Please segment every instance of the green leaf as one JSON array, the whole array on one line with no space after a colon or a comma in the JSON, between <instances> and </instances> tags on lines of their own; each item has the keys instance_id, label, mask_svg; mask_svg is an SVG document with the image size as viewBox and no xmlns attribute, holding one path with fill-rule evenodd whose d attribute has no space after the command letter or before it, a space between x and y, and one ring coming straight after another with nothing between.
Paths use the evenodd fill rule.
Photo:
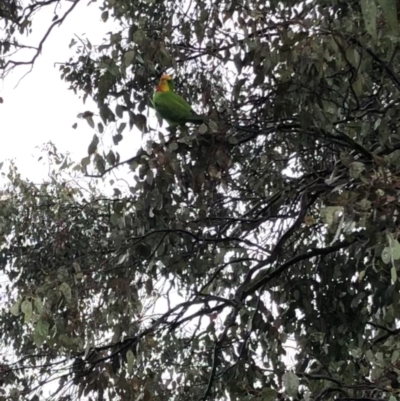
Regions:
<instances>
[{"instance_id":1,"label":"green leaf","mask_svg":"<svg viewBox=\"0 0 400 401\"><path fill-rule=\"evenodd\" d=\"M118 133L121 137L122 140L121 132L122 133L126 127L127 124L124 122L122 122L119 126L117 130Z\"/></svg>"},{"instance_id":2,"label":"green leaf","mask_svg":"<svg viewBox=\"0 0 400 401\"><path fill-rule=\"evenodd\" d=\"M16 388L11 388L9 392L11 400L16 401L20 400L21 392Z\"/></svg>"},{"instance_id":3,"label":"green leaf","mask_svg":"<svg viewBox=\"0 0 400 401\"><path fill-rule=\"evenodd\" d=\"M49 331L49 324L48 322L43 320L39 320L36 325L35 327L34 336L34 341L37 347L40 347L44 342L47 339Z\"/></svg>"},{"instance_id":4,"label":"green leaf","mask_svg":"<svg viewBox=\"0 0 400 401\"><path fill-rule=\"evenodd\" d=\"M204 123L203 123L199 126L198 131L200 134L204 134L208 132L208 128L206 124Z\"/></svg>"},{"instance_id":5,"label":"green leaf","mask_svg":"<svg viewBox=\"0 0 400 401\"><path fill-rule=\"evenodd\" d=\"M121 74L119 67L116 64L112 63L107 67L107 71L112 75L115 77L119 77Z\"/></svg>"},{"instance_id":6,"label":"green leaf","mask_svg":"<svg viewBox=\"0 0 400 401\"><path fill-rule=\"evenodd\" d=\"M88 148L88 152L89 156L93 154L97 151L97 148L99 143L99 139L97 135L95 134Z\"/></svg>"},{"instance_id":7,"label":"green leaf","mask_svg":"<svg viewBox=\"0 0 400 401\"><path fill-rule=\"evenodd\" d=\"M363 17L366 29L369 34L375 39L377 38L377 26L376 22L377 14L377 9L376 5L375 0L361 0L360 3Z\"/></svg>"},{"instance_id":8,"label":"green leaf","mask_svg":"<svg viewBox=\"0 0 400 401\"><path fill-rule=\"evenodd\" d=\"M69 48L71 48L77 44L77 43L76 39L72 38L70 44L69 43Z\"/></svg>"},{"instance_id":9,"label":"green leaf","mask_svg":"<svg viewBox=\"0 0 400 401\"><path fill-rule=\"evenodd\" d=\"M122 39L121 33L117 32L118 33L112 33L110 37L110 43L114 45L117 44L118 46L121 41Z\"/></svg>"},{"instance_id":10,"label":"green leaf","mask_svg":"<svg viewBox=\"0 0 400 401\"><path fill-rule=\"evenodd\" d=\"M118 143L123 139L123 135L122 137L121 133L116 134L118 135L114 135L112 139L113 139L113 141L114 145L118 145Z\"/></svg>"},{"instance_id":11,"label":"green leaf","mask_svg":"<svg viewBox=\"0 0 400 401\"><path fill-rule=\"evenodd\" d=\"M94 129L95 125L94 121L92 117L87 117L86 120L88 124L92 129L93 127Z\"/></svg>"},{"instance_id":12,"label":"green leaf","mask_svg":"<svg viewBox=\"0 0 400 401\"><path fill-rule=\"evenodd\" d=\"M239 74L240 74L243 66L242 60L240 54L236 54L233 60L238 73Z\"/></svg>"},{"instance_id":13,"label":"green leaf","mask_svg":"<svg viewBox=\"0 0 400 401\"><path fill-rule=\"evenodd\" d=\"M194 24L194 29L197 39L199 45L201 45L204 39L204 36L205 32L203 24L202 24L198 22Z\"/></svg>"},{"instance_id":14,"label":"green leaf","mask_svg":"<svg viewBox=\"0 0 400 401\"><path fill-rule=\"evenodd\" d=\"M116 162L116 158L114 153L111 149L107 155L106 154L106 158L107 162L111 165L114 165Z\"/></svg>"},{"instance_id":15,"label":"green leaf","mask_svg":"<svg viewBox=\"0 0 400 401\"><path fill-rule=\"evenodd\" d=\"M218 132L219 130L218 124L214 121L209 121L209 123L208 124L211 131L212 132Z\"/></svg>"},{"instance_id":16,"label":"green leaf","mask_svg":"<svg viewBox=\"0 0 400 401\"><path fill-rule=\"evenodd\" d=\"M122 118L123 116L123 110L124 110L122 105L118 104L116 107L115 114L118 116L116 117Z\"/></svg>"},{"instance_id":17,"label":"green leaf","mask_svg":"<svg viewBox=\"0 0 400 401\"><path fill-rule=\"evenodd\" d=\"M105 101L104 100L107 96L114 83L114 76L107 70L100 78L98 86L99 98L99 100ZM101 108L100 110L100 115L102 115L102 111L104 114L104 110L103 112ZM105 104L103 107L107 107ZM108 66L107 69L109 68Z\"/></svg>"},{"instance_id":18,"label":"green leaf","mask_svg":"<svg viewBox=\"0 0 400 401\"><path fill-rule=\"evenodd\" d=\"M382 9L385 17L393 33L393 34L397 35L399 34L399 30L397 7L397 0L378 0L378 2Z\"/></svg>"},{"instance_id":19,"label":"green leaf","mask_svg":"<svg viewBox=\"0 0 400 401\"><path fill-rule=\"evenodd\" d=\"M395 260L399 260L400 258L400 242L399 244L398 240L393 240L391 244L392 252L394 261Z\"/></svg>"},{"instance_id":20,"label":"green leaf","mask_svg":"<svg viewBox=\"0 0 400 401\"><path fill-rule=\"evenodd\" d=\"M36 329L41 336L45 338L48 336L49 332L49 328L50 326L48 321L40 319L37 323L36 325Z\"/></svg>"},{"instance_id":21,"label":"green leaf","mask_svg":"<svg viewBox=\"0 0 400 401\"><path fill-rule=\"evenodd\" d=\"M363 163L359 162L351 162L349 166L349 173L351 178L357 179L365 169L365 165Z\"/></svg>"},{"instance_id":22,"label":"green leaf","mask_svg":"<svg viewBox=\"0 0 400 401\"><path fill-rule=\"evenodd\" d=\"M398 350L394 350L391 356L391 362L392 364L396 364L400 358L400 351Z\"/></svg>"},{"instance_id":23,"label":"green leaf","mask_svg":"<svg viewBox=\"0 0 400 401\"><path fill-rule=\"evenodd\" d=\"M34 306L36 311L40 314L42 313L44 308L42 300L39 298L34 298Z\"/></svg>"},{"instance_id":24,"label":"green leaf","mask_svg":"<svg viewBox=\"0 0 400 401\"><path fill-rule=\"evenodd\" d=\"M366 273L366 270L362 270L359 274L358 280L361 282L363 279Z\"/></svg>"},{"instance_id":25,"label":"green leaf","mask_svg":"<svg viewBox=\"0 0 400 401\"><path fill-rule=\"evenodd\" d=\"M341 206L329 206L322 209L321 210L321 219L326 225L331 226L337 221L340 214L343 213L343 207Z\"/></svg>"},{"instance_id":26,"label":"green leaf","mask_svg":"<svg viewBox=\"0 0 400 401\"><path fill-rule=\"evenodd\" d=\"M145 116L141 114L135 114L133 118L134 123L139 130L143 132L144 132L146 128L147 120Z\"/></svg>"},{"instance_id":27,"label":"green leaf","mask_svg":"<svg viewBox=\"0 0 400 401\"><path fill-rule=\"evenodd\" d=\"M177 142L172 142L168 145L168 149L171 153L172 152L176 151L179 147L179 146Z\"/></svg>"},{"instance_id":28,"label":"green leaf","mask_svg":"<svg viewBox=\"0 0 400 401\"><path fill-rule=\"evenodd\" d=\"M135 358L133 351L130 349L129 349L126 354L127 364L127 369L129 374L131 374L133 373L133 369Z\"/></svg>"},{"instance_id":29,"label":"green leaf","mask_svg":"<svg viewBox=\"0 0 400 401\"><path fill-rule=\"evenodd\" d=\"M132 40L135 43L140 44L145 40L146 34L142 30L138 29L138 31L137 29L133 35Z\"/></svg>"},{"instance_id":30,"label":"green leaf","mask_svg":"<svg viewBox=\"0 0 400 401\"><path fill-rule=\"evenodd\" d=\"M72 297L72 292L70 286L65 282L64 282L59 286L59 290L61 291L65 298L68 303L71 301Z\"/></svg>"},{"instance_id":31,"label":"green leaf","mask_svg":"<svg viewBox=\"0 0 400 401\"><path fill-rule=\"evenodd\" d=\"M107 21L109 16L109 12L106 10L107 11L103 11L102 15L101 13L101 19L104 21L102 22L106 22Z\"/></svg>"},{"instance_id":32,"label":"green leaf","mask_svg":"<svg viewBox=\"0 0 400 401\"><path fill-rule=\"evenodd\" d=\"M147 295L150 296L152 294L153 290L153 282L151 278L150 277L147 281L146 279L145 287Z\"/></svg>"},{"instance_id":33,"label":"green leaf","mask_svg":"<svg viewBox=\"0 0 400 401\"><path fill-rule=\"evenodd\" d=\"M298 393L299 383L300 385L299 378L292 372L286 372L283 376L283 383L285 387L286 393L291 397L297 397Z\"/></svg>"},{"instance_id":34,"label":"green leaf","mask_svg":"<svg viewBox=\"0 0 400 401\"><path fill-rule=\"evenodd\" d=\"M90 156L86 157L82 159L80 164L83 170L90 164L90 157L88 157Z\"/></svg>"},{"instance_id":35,"label":"green leaf","mask_svg":"<svg viewBox=\"0 0 400 401\"><path fill-rule=\"evenodd\" d=\"M13 304L10 308L10 313L15 316L18 316L20 313L20 307L21 301L19 300Z\"/></svg>"},{"instance_id":36,"label":"green leaf","mask_svg":"<svg viewBox=\"0 0 400 401\"><path fill-rule=\"evenodd\" d=\"M21 303L21 310L24 314L25 322L27 322L31 319L33 311L32 302L26 299Z\"/></svg>"},{"instance_id":37,"label":"green leaf","mask_svg":"<svg viewBox=\"0 0 400 401\"><path fill-rule=\"evenodd\" d=\"M107 122L110 122L115 121L115 116L113 112L111 110L108 105L105 104L100 107L100 116L105 124L107 124Z\"/></svg>"},{"instance_id":38,"label":"green leaf","mask_svg":"<svg viewBox=\"0 0 400 401\"><path fill-rule=\"evenodd\" d=\"M382 260L385 264L389 264L391 261L392 254L391 252L391 248L389 247L385 247L382 252L381 254L381 258Z\"/></svg>"},{"instance_id":39,"label":"green leaf","mask_svg":"<svg viewBox=\"0 0 400 401\"><path fill-rule=\"evenodd\" d=\"M94 163L98 172L102 174L105 170L105 164L106 166L105 160L103 157L98 154L95 155Z\"/></svg>"},{"instance_id":40,"label":"green leaf","mask_svg":"<svg viewBox=\"0 0 400 401\"><path fill-rule=\"evenodd\" d=\"M134 59L135 55L135 51L133 50L128 50L124 55L124 66L126 67L130 65Z\"/></svg>"},{"instance_id":41,"label":"green leaf","mask_svg":"<svg viewBox=\"0 0 400 401\"><path fill-rule=\"evenodd\" d=\"M397 280L398 276L397 278L397 273L395 265L394 267L393 265L390 272L391 274L391 280L392 284L395 284Z\"/></svg>"}]
</instances>

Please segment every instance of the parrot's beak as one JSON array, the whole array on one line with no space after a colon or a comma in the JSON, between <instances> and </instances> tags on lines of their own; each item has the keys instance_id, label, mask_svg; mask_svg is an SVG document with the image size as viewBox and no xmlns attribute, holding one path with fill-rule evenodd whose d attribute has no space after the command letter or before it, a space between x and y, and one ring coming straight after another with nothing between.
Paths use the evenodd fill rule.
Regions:
<instances>
[{"instance_id":1,"label":"parrot's beak","mask_svg":"<svg viewBox=\"0 0 400 401\"><path fill-rule=\"evenodd\" d=\"M170 80L172 79L170 75L163 73L161 77L161 80Z\"/></svg>"}]
</instances>

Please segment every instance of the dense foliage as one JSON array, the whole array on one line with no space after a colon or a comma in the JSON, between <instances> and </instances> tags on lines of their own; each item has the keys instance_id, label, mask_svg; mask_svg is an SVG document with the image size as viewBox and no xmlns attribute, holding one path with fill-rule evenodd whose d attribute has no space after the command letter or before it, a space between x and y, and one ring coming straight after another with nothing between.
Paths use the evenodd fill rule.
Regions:
<instances>
[{"instance_id":1,"label":"dense foliage","mask_svg":"<svg viewBox=\"0 0 400 401\"><path fill-rule=\"evenodd\" d=\"M89 399L154 400L365 400L396 399L400 361L399 339L400 298L398 273L400 252L398 217L400 178L400 135L398 130L400 81L398 2L394 0L233 0L201 1L137 0L105 0L101 5L91 4L94 18L117 22L103 44L95 47L87 39L75 44L76 55L61 66L61 76L73 91L96 100L100 114L82 113L95 132L87 157L77 165L51 148L54 171L41 187L22 179L14 165L4 172L0 212L2 291L0 322L0 399L77 400L83 395ZM72 18L79 0L1 1L0 69L4 75L22 65L33 65L51 32L67 18ZM208 122L198 127L190 126L169 131L157 124L149 100L162 71L173 73L177 89L198 112L209 116ZM39 12L56 5L60 7L37 49L25 48L23 34L29 34ZM120 160L118 148L124 145L124 135L139 135L143 133L142 148L128 160ZM113 133L113 148L101 149L99 137ZM122 175L126 186L109 181L111 172ZM15 52L33 51L33 56L16 58ZM128 175L120 170L129 165Z\"/></svg>"}]
</instances>

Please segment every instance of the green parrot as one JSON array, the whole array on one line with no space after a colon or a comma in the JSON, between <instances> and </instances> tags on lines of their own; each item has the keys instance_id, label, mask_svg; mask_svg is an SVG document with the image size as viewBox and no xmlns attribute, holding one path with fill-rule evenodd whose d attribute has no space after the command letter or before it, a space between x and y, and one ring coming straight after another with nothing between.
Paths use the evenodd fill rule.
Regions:
<instances>
[{"instance_id":1,"label":"green parrot","mask_svg":"<svg viewBox=\"0 0 400 401\"><path fill-rule=\"evenodd\" d=\"M155 110L159 113L161 117L167 121L170 126L184 125L187 123L201 124L205 121L205 117L197 114L193 111L190 105L179 95L174 90L174 85L171 77L167 74L163 74L153 96L153 103Z\"/></svg>"}]
</instances>

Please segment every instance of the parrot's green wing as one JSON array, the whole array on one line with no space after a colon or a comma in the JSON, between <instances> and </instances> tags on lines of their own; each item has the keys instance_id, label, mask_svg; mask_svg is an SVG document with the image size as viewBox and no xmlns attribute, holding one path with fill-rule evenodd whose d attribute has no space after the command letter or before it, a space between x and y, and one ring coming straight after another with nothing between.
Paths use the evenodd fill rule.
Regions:
<instances>
[{"instance_id":1,"label":"parrot's green wing","mask_svg":"<svg viewBox=\"0 0 400 401\"><path fill-rule=\"evenodd\" d=\"M190 105L179 95L171 91L166 92L156 92L153 97L153 103L156 111L171 125L178 125L185 124L185 122L190 122L200 124L204 121L204 117L198 115L192 110Z\"/></svg>"}]
</instances>

